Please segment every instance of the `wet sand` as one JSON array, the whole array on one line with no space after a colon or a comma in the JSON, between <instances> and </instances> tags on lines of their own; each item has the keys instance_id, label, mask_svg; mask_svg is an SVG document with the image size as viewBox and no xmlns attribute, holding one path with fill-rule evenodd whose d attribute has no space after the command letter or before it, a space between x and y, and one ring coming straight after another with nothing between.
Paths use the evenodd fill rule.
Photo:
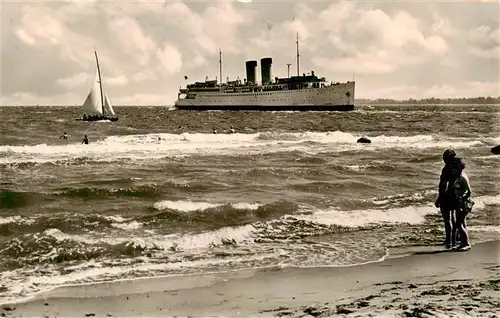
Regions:
<instances>
[{"instance_id":1,"label":"wet sand","mask_svg":"<svg viewBox=\"0 0 500 318\"><path fill-rule=\"evenodd\" d=\"M417 248L408 256L388 259L382 262L342 268L278 268L199 275L145 279L59 288L26 302L2 306L1 314L6 317L132 317L199 316L278 316L292 317L315 316L323 317L344 316L425 317L429 316L456 317L468 316L479 317L499 317L497 311L500 306L500 241L475 244L469 252L445 251L430 247Z\"/></svg>"}]
</instances>

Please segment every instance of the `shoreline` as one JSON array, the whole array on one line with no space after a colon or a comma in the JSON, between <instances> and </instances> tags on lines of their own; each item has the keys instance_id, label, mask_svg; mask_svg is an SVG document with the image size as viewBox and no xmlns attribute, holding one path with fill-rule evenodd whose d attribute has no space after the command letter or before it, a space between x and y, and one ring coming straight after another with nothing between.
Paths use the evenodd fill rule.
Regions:
<instances>
[{"instance_id":1,"label":"shoreline","mask_svg":"<svg viewBox=\"0 0 500 318\"><path fill-rule=\"evenodd\" d=\"M63 284L58 286L54 286L46 290L37 292L33 295L24 297L19 300L0 302L0 314L2 307L14 307L21 304L44 299L51 298L54 292L62 289L83 287L90 286L97 288L102 285L131 283L139 281L150 281L159 279L164 280L186 280L191 277L199 277L214 276L227 277L227 279L252 276L257 274L262 271L278 271L284 269L326 269L345 268L361 266L382 262L388 259L406 257L411 254L403 254L391 256L388 252L381 258L376 260L368 261L362 263L343 265L320 265L316 266L312 265L301 266L289 265L273 265L260 267L228 269L228 270L190 273L168 274L155 276L150 276L126 278L112 280L69 284Z\"/></svg>"},{"instance_id":2,"label":"shoreline","mask_svg":"<svg viewBox=\"0 0 500 318\"><path fill-rule=\"evenodd\" d=\"M101 281L78 283L63 284L58 286L54 286L42 291L39 291L32 295L23 297L18 300L0 301L0 313L2 306L11 306L14 304L20 304L38 300L42 297L45 299L55 291L60 289L93 286L97 288L101 285L139 281L163 279L173 279L171 280L193 277L202 277L210 275L215 275L231 277L240 273L246 273L250 275L254 274L260 271L288 269L327 269L344 268L362 266L376 263L380 263L393 258L401 258L410 256L415 252L432 249L441 250L440 246L436 245L425 246L418 245L414 246L404 246L387 248L385 255L378 259L355 264L339 265L307 265L303 266L289 265L272 265L259 267L230 269L219 271L196 272L191 273L168 274L156 276L147 276L117 279L106 281ZM488 241L482 241L475 244L490 242Z\"/></svg>"},{"instance_id":3,"label":"shoreline","mask_svg":"<svg viewBox=\"0 0 500 318\"><path fill-rule=\"evenodd\" d=\"M310 267L306 268L288 267L240 270L218 273L147 278L61 287L41 294L29 300L3 305L2 313L7 317L46 316L54 317L95 315L100 317L161 316L189 315L202 316L297 316L314 313L318 316L330 316L339 314L366 315L370 314L397 315L419 312L449 316L493 314L500 302L496 296L500 290L500 240L474 244L472 250L465 252L454 252L432 247L420 247L409 256L387 257L384 261L344 267Z\"/></svg>"}]
</instances>

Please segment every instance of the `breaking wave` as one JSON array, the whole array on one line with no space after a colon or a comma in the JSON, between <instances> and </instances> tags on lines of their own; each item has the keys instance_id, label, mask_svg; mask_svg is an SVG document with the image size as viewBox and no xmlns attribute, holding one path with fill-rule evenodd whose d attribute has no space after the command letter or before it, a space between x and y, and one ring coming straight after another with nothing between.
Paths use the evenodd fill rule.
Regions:
<instances>
[{"instance_id":1,"label":"breaking wave","mask_svg":"<svg viewBox=\"0 0 500 318\"><path fill-rule=\"evenodd\" d=\"M63 164L68 161L76 164L88 162L111 162L123 160L151 160L169 157L173 158L197 155L210 155L261 154L270 153L300 151L313 155L323 152L339 152L360 150L367 151L373 151L390 148L416 148L420 149L452 147L456 149L491 144L491 138L472 139L464 138L445 138L432 135L397 136L370 136L371 144L358 144L357 139L364 135L338 131L332 132L304 132L298 133L276 132L266 132L250 134L207 134L197 133L112 136L96 141L88 145L74 143L63 145L53 145L43 144L32 146L0 146L0 165L7 167L15 163L50 163ZM317 160L312 157L304 160Z\"/></svg>"},{"instance_id":2,"label":"breaking wave","mask_svg":"<svg viewBox=\"0 0 500 318\"><path fill-rule=\"evenodd\" d=\"M383 259L387 254L387 246L397 246L406 240L430 244L442 235L433 225L427 230L416 227L440 217L431 203L388 207L386 201L397 203L403 196L396 196L369 199L380 208L344 210L335 207L320 209L283 202L267 203L215 203L200 201L159 201L152 205L158 214L134 218L118 216L76 215L74 219L63 216L54 219L42 217L14 217L0 218L0 226L10 224L16 232L31 226L30 233L0 242L0 254L3 259L0 277L7 292L0 299L0 303L24 297L64 284L74 284L140 277L189 273L194 272L281 265L304 266L316 265L341 266ZM243 215L242 224L235 225L230 222L214 229L194 232L163 234L158 226L166 221L171 222L172 213L188 222L194 219L215 223L217 218L228 217L228 212L231 218ZM476 197L476 211L500 204L500 195ZM498 234L498 227L471 225L473 231L486 231ZM337 233L350 233L343 240L328 242L328 236ZM108 233L92 230L91 224L116 229ZM359 247L359 239L366 239L367 230L373 238L368 245ZM426 194L419 193L413 199L416 203ZM148 228L148 222L154 222L155 226ZM30 279L25 279L27 267ZM216 213L211 220L208 215Z\"/></svg>"}]
</instances>

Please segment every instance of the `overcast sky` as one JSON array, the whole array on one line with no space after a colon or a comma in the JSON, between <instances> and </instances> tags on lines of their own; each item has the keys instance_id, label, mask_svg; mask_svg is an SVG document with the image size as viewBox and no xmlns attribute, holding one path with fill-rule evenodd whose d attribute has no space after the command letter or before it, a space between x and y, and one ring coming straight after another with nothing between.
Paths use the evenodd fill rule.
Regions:
<instances>
[{"instance_id":1,"label":"overcast sky","mask_svg":"<svg viewBox=\"0 0 500 318\"><path fill-rule=\"evenodd\" d=\"M207 75L213 79L219 74L218 49L223 51L223 79L245 78L245 60L273 57L272 76L287 76L287 63L292 63L291 73L296 74L295 53L295 36L299 31L301 52L301 73L311 71L332 81L356 80L356 98L397 98L499 96L499 51L500 41L498 1L433 1L429 2L369 1L350 2L269 0L239 1L235 0L163 1L134 0L96 1L19 1L3 0L1 4L2 16L1 62L2 105L29 104L73 105L83 103L96 72L93 51L95 46L99 55L104 87L114 104L154 104L171 105L176 100L178 87L194 80L203 81Z\"/></svg>"}]
</instances>

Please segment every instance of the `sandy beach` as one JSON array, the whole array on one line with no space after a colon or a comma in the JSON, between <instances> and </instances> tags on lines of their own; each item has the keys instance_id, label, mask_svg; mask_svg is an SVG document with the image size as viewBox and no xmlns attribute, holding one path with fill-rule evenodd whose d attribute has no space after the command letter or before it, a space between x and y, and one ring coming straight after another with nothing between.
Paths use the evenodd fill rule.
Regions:
<instances>
[{"instance_id":1,"label":"sandy beach","mask_svg":"<svg viewBox=\"0 0 500 318\"><path fill-rule=\"evenodd\" d=\"M59 288L44 294L31 301L3 306L2 317L103 317L218 316L288 316L292 317L311 316L327 317L341 315L354 316L389 316L422 317L431 316L454 317L468 316L483 317L497 317L500 306L500 262L499 257L500 241L475 244L469 252L442 251L436 247L416 248L407 256L387 259L382 262L342 268L277 268L199 275L145 279Z\"/></svg>"}]
</instances>

